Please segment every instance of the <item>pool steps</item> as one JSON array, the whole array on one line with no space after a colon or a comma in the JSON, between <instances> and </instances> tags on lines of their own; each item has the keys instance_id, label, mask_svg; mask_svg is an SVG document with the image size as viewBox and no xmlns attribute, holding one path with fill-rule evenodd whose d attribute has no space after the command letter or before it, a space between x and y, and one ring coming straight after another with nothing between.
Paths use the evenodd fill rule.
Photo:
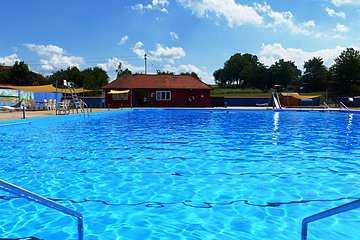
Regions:
<instances>
[{"instance_id":1,"label":"pool steps","mask_svg":"<svg viewBox=\"0 0 360 240\"><path fill-rule=\"evenodd\" d=\"M315 221L332 216L340 213L349 211L360 207L360 199L344 204L331 209L326 210L322 212L312 215L303 219L302 223L301 240L307 240L308 224L309 223Z\"/></svg>"},{"instance_id":2,"label":"pool steps","mask_svg":"<svg viewBox=\"0 0 360 240\"><path fill-rule=\"evenodd\" d=\"M0 179L0 190L2 190L26 199L38 203L56 210L61 212L72 216L77 218L78 222L78 240L83 240L83 218L82 214L57 203L56 202L36 194L20 187Z\"/></svg>"}]
</instances>

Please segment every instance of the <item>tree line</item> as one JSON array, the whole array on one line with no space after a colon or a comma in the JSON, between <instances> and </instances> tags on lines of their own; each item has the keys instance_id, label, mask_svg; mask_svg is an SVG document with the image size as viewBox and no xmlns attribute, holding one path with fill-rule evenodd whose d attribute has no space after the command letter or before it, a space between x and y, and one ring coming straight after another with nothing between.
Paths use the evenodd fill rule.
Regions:
<instances>
[{"instance_id":1,"label":"tree line","mask_svg":"<svg viewBox=\"0 0 360 240\"><path fill-rule=\"evenodd\" d=\"M0 84L9 84L19 86L32 86L52 84L53 86L57 85L60 89L63 84L63 80L74 83L75 87L83 87L87 89L94 90L100 90L104 85L108 83L109 79L108 73L99 67L87 68L81 71L77 67L73 66L66 69L57 71L50 75L45 77L40 74L35 73L30 71L29 67L25 62L21 61L22 62L17 62L11 67L6 67L0 64Z\"/></svg>"},{"instance_id":2,"label":"tree line","mask_svg":"<svg viewBox=\"0 0 360 240\"><path fill-rule=\"evenodd\" d=\"M352 48L346 48L335 60L333 65L329 68L326 67L322 58L318 57L314 57L304 62L303 69L303 73L299 70L293 61L285 61L283 58L277 61L269 67L260 62L257 56L247 53L245 54L237 53L230 57L224 64L223 68L217 70L212 74L217 85L225 87L256 88L267 91L277 85L281 85L290 90L301 91L322 91L327 90L340 93L353 94L360 94L360 52Z\"/></svg>"}]
</instances>

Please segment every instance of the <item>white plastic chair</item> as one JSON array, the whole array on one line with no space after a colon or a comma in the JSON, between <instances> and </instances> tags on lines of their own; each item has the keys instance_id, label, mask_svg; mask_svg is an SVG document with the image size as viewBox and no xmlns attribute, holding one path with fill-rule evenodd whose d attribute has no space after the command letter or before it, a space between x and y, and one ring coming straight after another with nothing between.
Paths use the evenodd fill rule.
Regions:
<instances>
[{"instance_id":1,"label":"white plastic chair","mask_svg":"<svg viewBox=\"0 0 360 240\"><path fill-rule=\"evenodd\" d=\"M47 99L49 100L44 99L45 105L45 106L48 111L51 110L52 103L52 99Z\"/></svg>"},{"instance_id":2,"label":"white plastic chair","mask_svg":"<svg viewBox=\"0 0 360 240\"><path fill-rule=\"evenodd\" d=\"M52 110L56 110L56 99L53 99L52 102L51 108Z\"/></svg>"}]
</instances>

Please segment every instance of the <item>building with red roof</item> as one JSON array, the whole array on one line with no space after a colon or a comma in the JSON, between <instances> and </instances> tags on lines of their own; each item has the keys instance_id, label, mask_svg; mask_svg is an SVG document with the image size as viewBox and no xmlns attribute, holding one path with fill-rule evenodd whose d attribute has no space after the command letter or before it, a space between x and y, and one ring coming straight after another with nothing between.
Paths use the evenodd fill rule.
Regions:
<instances>
[{"instance_id":1,"label":"building with red roof","mask_svg":"<svg viewBox=\"0 0 360 240\"><path fill-rule=\"evenodd\" d=\"M129 74L127 75L123 75L114 80L103 87L105 94L105 105L111 107L210 107L210 93L211 87L200 80L190 75L161 75Z\"/></svg>"}]
</instances>

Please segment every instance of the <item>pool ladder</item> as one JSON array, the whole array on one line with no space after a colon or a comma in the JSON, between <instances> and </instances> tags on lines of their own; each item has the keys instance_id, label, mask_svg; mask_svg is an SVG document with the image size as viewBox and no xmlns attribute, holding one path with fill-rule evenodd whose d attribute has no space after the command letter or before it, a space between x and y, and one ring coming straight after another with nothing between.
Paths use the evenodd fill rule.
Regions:
<instances>
[{"instance_id":1,"label":"pool ladder","mask_svg":"<svg viewBox=\"0 0 360 240\"><path fill-rule=\"evenodd\" d=\"M83 219L82 214L66 207L55 202L51 200L31 192L27 190L10 183L7 182L1 179L0 180L0 190L2 190L26 199L38 203L69 215L76 217L78 221L78 240L83 240Z\"/></svg>"},{"instance_id":2,"label":"pool ladder","mask_svg":"<svg viewBox=\"0 0 360 240\"><path fill-rule=\"evenodd\" d=\"M355 209L360 207L360 199L339 206L313 215L305 218L303 219L302 223L301 240L307 240L308 224L309 223L315 221L332 216L337 214Z\"/></svg>"},{"instance_id":3,"label":"pool ladder","mask_svg":"<svg viewBox=\"0 0 360 240\"><path fill-rule=\"evenodd\" d=\"M325 102L323 102L324 106L325 106L325 110L328 112L330 112L330 108L331 109L327 103Z\"/></svg>"},{"instance_id":4,"label":"pool ladder","mask_svg":"<svg viewBox=\"0 0 360 240\"><path fill-rule=\"evenodd\" d=\"M343 102L339 102L339 106L341 110L342 109L348 110L348 108Z\"/></svg>"}]
</instances>

